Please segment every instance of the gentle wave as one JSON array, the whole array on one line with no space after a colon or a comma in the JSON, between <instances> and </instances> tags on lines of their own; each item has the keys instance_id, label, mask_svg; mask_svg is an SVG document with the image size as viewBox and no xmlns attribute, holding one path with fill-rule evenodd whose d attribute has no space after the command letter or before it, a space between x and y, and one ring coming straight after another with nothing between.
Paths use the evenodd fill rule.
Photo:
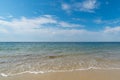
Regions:
<instances>
[{"instance_id":1,"label":"gentle wave","mask_svg":"<svg viewBox=\"0 0 120 80\"><path fill-rule=\"evenodd\" d=\"M18 75L26 73L37 74L41 73L41 74L49 72L66 72L80 70L102 69L108 69L106 70L116 69L120 69L120 43L0 43L0 76L6 77L11 76Z\"/></svg>"},{"instance_id":2,"label":"gentle wave","mask_svg":"<svg viewBox=\"0 0 120 80\"><path fill-rule=\"evenodd\" d=\"M94 67L90 67L88 68L77 69L65 70L56 70L42 71L26 71L14 74L10 74L0 73L0 76L5 77L13 76L20 75L27 73L34 74L42 74L52 72L69 72L76 71L89 70L113 70L120 69L120 68L104 68Z\"/></svg>"}]
</instances>

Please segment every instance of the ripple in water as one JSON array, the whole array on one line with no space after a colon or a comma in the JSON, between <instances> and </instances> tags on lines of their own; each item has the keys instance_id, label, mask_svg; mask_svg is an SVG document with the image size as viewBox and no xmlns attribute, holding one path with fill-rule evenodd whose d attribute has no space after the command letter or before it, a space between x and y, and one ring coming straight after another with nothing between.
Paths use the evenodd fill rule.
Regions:
<instances>
[{"instance_id":1,"label":"ripple in water","mask_svg":"<svg viewBox=\"0 0 120 80\"><path fill-rule=\"evenodd\" d=\"M28 73L41 73L48 72L65 71L81 70L98 69L119 69L120 67L120 43L0 43L0 70L1 76L13 75L17 74Z\"/></svg>"}]
</instances>

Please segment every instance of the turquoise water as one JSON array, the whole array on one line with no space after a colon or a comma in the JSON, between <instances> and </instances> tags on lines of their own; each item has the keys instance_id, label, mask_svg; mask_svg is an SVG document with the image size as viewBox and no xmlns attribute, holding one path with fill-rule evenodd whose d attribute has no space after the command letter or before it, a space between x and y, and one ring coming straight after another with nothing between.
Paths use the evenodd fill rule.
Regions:
<instances>
[{"instance_id":1,"label":"turquoise water","mask_svg":"<svg viewBox=\"0 0 120 80\"><path fill-rule=\"evenodd\" d=\"M115 42L49 42L26 42L1 42L0 45L0 71L1 75L5 74L6 75L12 75L27 72L39 72L44 73L42 72L58 71L77 70L97 69L119 69L120 67L120 44L119 42L113 43Z\"/></svg>"}]
</instances>

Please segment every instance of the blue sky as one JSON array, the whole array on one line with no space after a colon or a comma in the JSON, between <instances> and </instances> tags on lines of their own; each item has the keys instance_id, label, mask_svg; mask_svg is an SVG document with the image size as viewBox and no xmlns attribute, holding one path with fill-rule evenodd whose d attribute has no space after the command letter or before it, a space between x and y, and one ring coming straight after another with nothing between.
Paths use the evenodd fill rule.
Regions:
<instances>
[{"instance_id":1,"label":"blue sky","mask_svg":"<svg viewBox=\"0 0 120 80\"><path fill-rule=\"evenodd\" d=\"M0 0L0 41L48 41L52 42L57 41L69 41L67 42L76 41L120 41L120 4L119 6L120 1L118 0Z\"/></svg>"}]
</instances>

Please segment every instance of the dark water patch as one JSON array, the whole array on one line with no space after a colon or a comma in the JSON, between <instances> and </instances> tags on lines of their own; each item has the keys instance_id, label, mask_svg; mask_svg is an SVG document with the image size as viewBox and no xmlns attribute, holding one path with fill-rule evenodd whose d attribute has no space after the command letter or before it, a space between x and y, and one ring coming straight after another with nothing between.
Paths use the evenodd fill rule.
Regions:
<instances>
[{"instance_id":1,"label":"dark water patch","mask_svg":"<svg viewBox=\"0 0 120 80\"><path fill-rule=\"evenodd\" d=\"M53 59L58 58L62 58L68 55L49 55L47 56L46 57L46 58Z\"/></svg>"},{"instance_id":2,"label":"dark water patch","mask_svg":"<svg viewBox=\"0 0 120 80\"><path fill-rule=\"evenodd\" d=\"M0 63L1 64L3 64L7 62L3 61L1 62Z\"/></svg>"}]
</instances>

